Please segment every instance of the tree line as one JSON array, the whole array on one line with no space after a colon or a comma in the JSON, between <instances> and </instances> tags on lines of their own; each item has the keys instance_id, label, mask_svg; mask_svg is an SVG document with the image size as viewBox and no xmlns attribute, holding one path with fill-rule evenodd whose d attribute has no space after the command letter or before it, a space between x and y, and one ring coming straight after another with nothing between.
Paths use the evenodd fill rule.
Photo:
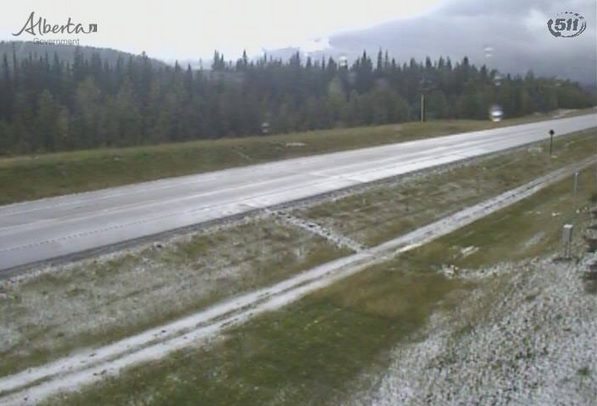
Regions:
<instances>
[{"instance_id":1,"label":"tree line","mask_svg":"<svg viewBox=\"0 0 597 406\"><path fill-rule=\"evenodd\" d=\"M250 61L246 54L235 62L227 61L216 51L210 70L155 65L146 55L118 59L113 63L102 59L99 53L82 51L74 46L73 57L66 61L57 54L22 58L5 52L0 63L0 155L106 147L123 146L272 133L403 122L419 119L420 95L425 94L427 117L432 118L454 118L487 119L489 106L499 104L508 118L563 108L581 108L593 105L593 98L576 83L536 77L530 72L524 77L507 75L471 64L466 57L454 63L448 58L400 63L380 50L375 58L366 53L349 65L330 58L315 60L296 54L287 61L265 57Z\"/></svg>"}]
</instances>

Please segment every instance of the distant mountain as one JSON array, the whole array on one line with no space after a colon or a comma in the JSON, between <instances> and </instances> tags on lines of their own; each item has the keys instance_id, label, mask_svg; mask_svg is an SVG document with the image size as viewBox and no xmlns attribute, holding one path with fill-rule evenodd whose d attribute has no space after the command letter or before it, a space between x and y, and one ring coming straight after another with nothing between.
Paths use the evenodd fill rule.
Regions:
<instances>
[{"instance_id":1,"label":"distant mountain","mask_svg":"<svg viewBox=\"0 0 597 406\"><path fill-rule=\"evenodd\" d=\"M466 55L475 64L496 68L503 72L524 75L529 69L538 75L567 78L589 85L595 86L597 79L597 55L595 21L597 3L593 0L564 0L560 1L528 0L502 0L498 2L487 2L475 0L454 0L445 2L442 6L424 16L397 20L367 29L333 35L329 39L329 47L323 50L305 53L316 59L330 56L337 58L343 54L350 62L362 54L363 50L374 56L380 48L386 51L400 63L408 62L411 57L421 61L428 56L435 60L442 55L459 61ZM573 38L554 38L547 29L547 21L560 12L569 10L582 14L587 22L587 30L580 36ZM271 50L271 56L283 58L300 49Z\"/></svg>"},{"instance_id":2,"label":"distant mountain","mask_svg":"<svg viewBox=\"0 0 597 406\"><path fill-rule=\"evenodd\" d=\"M0 61L4 54L12 58L13 48L18 60L31 57L35 59L43 57L47 54L51 61L56 53L61 61L72 62L74 53L76 47L71 45L35 44L31 42L15 41L0 41ZM99 54L102 60L111 65L115 64L119 57L126 62L131 56L135 58L140 57L140 55L134 55L129 53L108 48L100 48L88 46L81 46L80 49L85 59L90 59L93 54ZM155 59L149 59L154 67L167 66L165 62Z\"/></svg>"}]
</instances>

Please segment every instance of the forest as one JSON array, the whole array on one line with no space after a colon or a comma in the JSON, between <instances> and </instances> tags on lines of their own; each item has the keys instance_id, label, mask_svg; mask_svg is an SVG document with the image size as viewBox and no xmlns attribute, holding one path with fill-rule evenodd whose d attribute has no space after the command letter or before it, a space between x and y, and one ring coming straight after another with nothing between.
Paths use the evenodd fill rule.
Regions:
<instances>
[{"instance_id":1,"label":"forest","mask_svg":"<svg viewBox=\"0 0 597 406\"><path fill-rule=\"evenodd\" d=\"M0 155L9 155L173 142L355 126L372 125L420 120L420 95L425 94L427 119L487 119L489 106L496 104L501 106L507 118L564 108L584 108L594 104L594 97L578 84L570 81L536 77L530 72L523 76L513 76L471 64L467 58L457 61L442 57L436 60L398 62L381 49L376 55L364 54L350 64L342 63L331 58L316 60L296 54L286 61L264 56L253 61L245 54L238 61L228 61L216 50L211 68L195 70L188 66L158 64L146 55L123 57L108 61L97 52L91 52L72 47L73 57L65 58L55 53L17 57L14 52L3 52L0 64Z\"/></svg>"}]
</instances>

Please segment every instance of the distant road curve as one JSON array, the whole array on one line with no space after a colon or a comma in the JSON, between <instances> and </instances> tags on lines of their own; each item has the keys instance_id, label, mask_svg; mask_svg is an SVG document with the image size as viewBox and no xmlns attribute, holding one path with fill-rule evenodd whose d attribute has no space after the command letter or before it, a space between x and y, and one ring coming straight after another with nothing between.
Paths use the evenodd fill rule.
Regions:
<instances>
[{"instance_id":1,"label":"distant road curve","mask_svg":"<svg viewBox=\"0 0 597 406\"><path fill-rule=\"evenodd\" d=\"M224 218L253 210L309 197L356 185L473 157L547 139L550 128L559 136L597 126L597 114L581 116L481 131L471 132L357 150L312 156L195 175L167 179L89 192L9 205L0 207L0 271L114 244L208 221Z\"/></svg>"}]
</instances>

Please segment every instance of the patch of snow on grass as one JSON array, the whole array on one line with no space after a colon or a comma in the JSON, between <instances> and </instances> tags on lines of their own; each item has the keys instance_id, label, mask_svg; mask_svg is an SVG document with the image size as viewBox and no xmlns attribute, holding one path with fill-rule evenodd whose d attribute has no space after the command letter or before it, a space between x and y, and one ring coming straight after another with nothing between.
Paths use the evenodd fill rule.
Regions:
<instances>
[{"instance_id":1,"label":"patch of snow on grass","mask_svg":"<svg viewBox=\"0 0 597 406\"><path fill-rule=\"evenodd\" d=\"M440 404L445 405L468 404L532 404L541 405L556 404L583 405L593 404L597 390L597 303L594 296L584 292L581 274L597 256L593 256L578 263L554 263L551 259L526 261L520 264L503 264L492 268L487 274L500 275L501 281L495 280L482 289L478 289L451 315L438 313L429 324L426 339L420 342L398 346L394 351L392 364L371 389L357 395L353 400L353 404L394 405ZM477 271L468 276L481 276Z\"/></svg>"}]
</instances>

